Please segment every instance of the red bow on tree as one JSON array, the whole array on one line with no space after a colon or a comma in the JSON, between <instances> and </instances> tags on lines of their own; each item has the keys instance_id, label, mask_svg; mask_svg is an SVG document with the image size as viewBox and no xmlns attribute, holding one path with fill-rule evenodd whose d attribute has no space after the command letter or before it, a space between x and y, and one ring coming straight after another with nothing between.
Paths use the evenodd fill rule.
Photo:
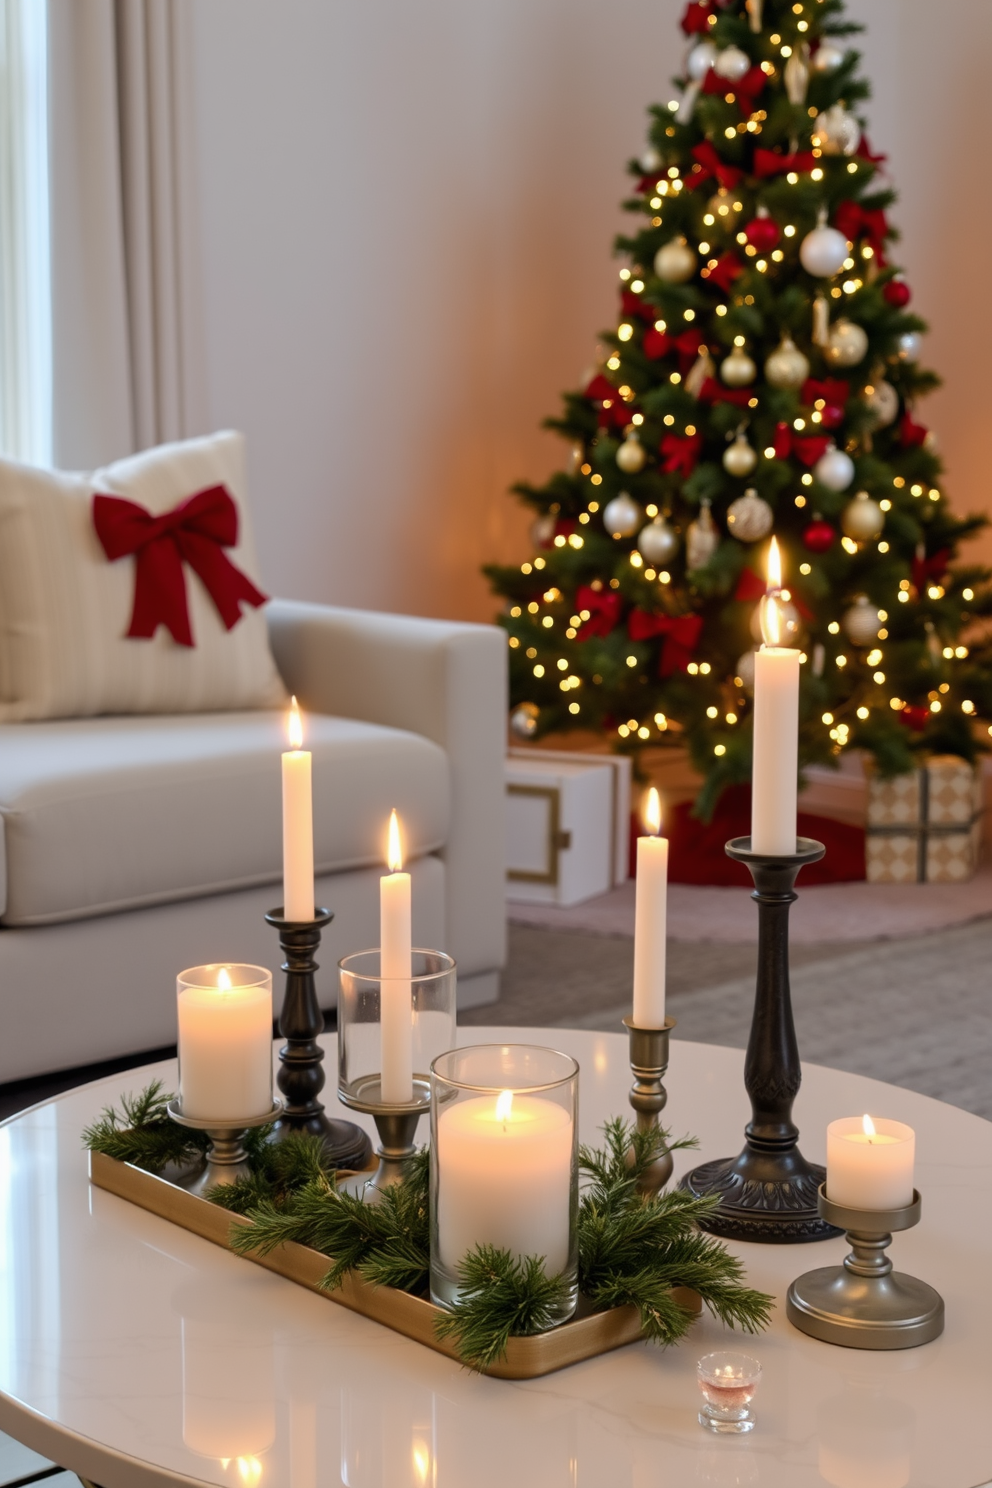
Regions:
<instances>
[{"instance_id":1,"label":"red bow on tree","mask_svg":"<svg viewBox=\"0 0 992 1488\"><path fill-rule=\"evenodd\" d=\"M749 567L745 567L742 571L733 597L735 601L746 602L752 602L765 596L767 592L767 580L758 575L756 571Z\"/></svg>"},{"instance_id":2,"label":"red bow on tree","mask_svg":"<svg viewBox=\"0 0 992 1488\"><path fill-rule=\"evenodd\" d=\"M715 8L705 0L689 0L681 21L681 27L686 35L705 34L708 30L709 18Z\"/></svg>"},{"instance_id":3,"label":"red bow on tree","mask_svg":"<svg viewBox=\"0 0 992 1488\"><path fill-rule=\"evenodd\" d=\"M912 581L917 590L922 592L930 580L940 580L944 575L950 555L950 550L944 547L929 558L914 555L911 566Z\"/></svg>"},{"instance_id":4,"label":"red bow on tree","mask_svg":"<svg viewBox=\"0 0 992 1488\"><path fill-rule=\"evenodd\" d=\"M621 311L624 316L631 317L637 317L653 321L658 313L655 307L645 302L641 296L625 289L621 293Z\"/></svg>"},{"instance_id":5,"label":"red bow on tree","mask_svg":"<svg viewBox=\"0 0 992 1488\"><path fill-rule=\"evenodd\" d=\"M834 216L835 227L847 238L853 242L862 236L870 244L880 267L885 265L884 242L889 230L884 210L880 208L866 209L858 201L846 200L839 203Z\"/></svg>"},{"instance_id":6,"label":"red bow on tree","mask_svg":"<svg viewBox=\"0 0 992 1488\"><path fill-rule=\"evenodd\" d=\"M630 421L631 410L624 402L616 388L600 373L595 376L585 389L585 396L599 405L598 412L598 422L601 427L607 427L612 424L618 427L625 427Z\"/></svg>"},{"instance_id":7,"label":"red bow on tree","mask_svg":"<svg viewBox=\"0 0 992 1488\"><path fill-rule=\"evenodd\" d=\"M646 640L664 634L665 640L661 654L659 672L662 677L667 677L677 670L686 671L696 646L704 623L701 615L690 615L675 617L653 614L640 610L633 610L628 618L628 632L632 641Z\"/></svg>"},{"instance_id":8,"label":"red bow on tree","mask_svg":"<svg viewBox=\"0 0 992 1488\"><path fill-rule=\"evenodd\" d=\"M652 327L644 336L642 347L645 354L652 359L657 359L675 350L678 354L683 374L691 366L700 352L700 333L692 329L684 331L677 337L670 336L667 332L661 332Z\"/></svg>"},{"instance_id":9,"label":"red bow on tree","mask_svg":"<svg viewBox=\"0 0 992 1488\"><path fill-rule=\"evenodd\" d=\"M705 141L691 149L691 153L696 163L686 182L688 190L694 190L703 184L708 179L715 177L719 185L731 191L743 177L743 171L721 160L711 142Z\"/></svg>"},{"instance_id":10,"label":"red bow on tree","mask_svg":"<svg viewBox=\"0 0 992 1488\"><path fill-rule=\"evenodd\" d=\"M842 422L845 404L849 395L850 386L848 380L836 379L829 379L820 380L809 378L803 385L801 392L801 402L811 406L821 399L824 405L821 411L821 423L824 428L834 428Z\"/></svg>"},{"instance_id":11,"label":"red bow on tree","mask_svg":"<svg viewBox=\"0 0 992 1488\"><path fill-rule=\"evenodd\" d=\"M832 442L828 436L818 436L798 437L787 423L777 423L775 433L774 447L776 459L784 460L794 454L806 467L811 467L820 459Z\"/></svg>"},{"instance_id":12,"label":"red bow on tree","mask_svg":"<svg viewBox=\"0 0 992 1488\"><path fill-rule=\"evenodd\" d=\"M927 437L928 431L927 427L914 421L909 412L905 412L900 422L900 439L903 447L914 447L923 445Z\"/></svg>"},{"instance_id":13,"label":"red bow on tree","mask_svg":"<svg viewBox=\"0 0 992 1488\"><path fill-rule=\"evenodd\" d=\"M873 164L880 165L887 161L888 156L884 153L873 153L870 146L867 135L863 133L856 153L860 158L864 159Z\"/></svg>"},{"instance_id":14,"label":"red bow on tree","mask_svg":"<svg viewBox=\"0 0 992 1488\"><path fill-rule=\"evenodd\" d=\"M674 338L670 337L666 332L662 332L653 327L645 333L642 343L642 350L649 359L658 359L667 354L674 344Z\"/></svg>"},{"instance_id":15,"label":"red bow on tree","mask_svg":"<svg viewBox=\"0 0 992 1488\"><path fill-rule=\"evenodd\" d=\"M789 154L782 154L759 147L754 152L753 172L756 177L761 178L792 172L800 174L812 171L818 162L812 152L800 152Z\"/></svg>"},{"instance_id":16,"label":"red bow on tree","mask_svg":"<svg viewBox=\"0 0 992 1488\"><path fill-rule=\"evenodd\" d=\"M593 637L607 637L615 628L619 621L623 602L619 592L608 589L597 590L589 586L580 586L576 594L575 606L579 612L588 611L590 618L583 623L578 633L578 640L586 640Z\"/></svg>"},{"instance_id":17,"label":"red bow on tree","mask_svg":"<svg viewBox=\"0 0 992 1488\"><path fill-rule=\"evenodd\" d=\"M664 458L662 468L665 473L681 473L687 478L691 475L697 463L702 449L703 441L702 435L698 433L688 436L679 436L669 432L661 441L659 448Z\"/></svg>"},{"instance_id":18,"label":"red bow on tree","mask_svg":"<svg viewBox=\"0 0 992 1488\"><path fill-rule=\"evenodd\" d=\"M235 545L238 533L238 514L234 501L224 486L218 485L196 493L157 518L134 501L96 493L93 498L93 522L98 537L110 562L132 554L136 556L134 599L128 638L151 638L163 624L178 645L194 646L190 625L183 563L188 563L203 583L228 631L240 620L242 602L257 608L268 600L222 550Z\"/></svg>"},{"instance_id":19,"label":"red bow on tree","mask_svg":"<svg viewBox=\"0 0 992 1488\"><path fill-rule=\"evenodd\" d=\"M742 407L747 407L753 394L749 389L733 389L725 387L713 378L707 378L700 389L699 401L711 403L726 402Z\"/></svg>"},{"instance_id":20,"label":"red bow on tree","mask_svg":"<svg viewBox=\"0 0 992 1488\"><path fill-rule=\"evenodd\" d=\"M715 283L726 293L730 292L733 282L743 271L744 266L733 251L725 251L713 267L704 267L701 271L701 276Z\"/></svg>"},{"instance_id":21,"label":"red bow on tree","mask_svg":"<svg viewBox=\"0 0 992 1488\"><path fill-rule=\"evenodd\" d=\"M748 114L752 111L754 103L764 87L767 80L765 74L759 65L754 65L741 79L732 82L722 77L711 68L704 79L702 92L710 94L734 95L743 113Z\"/></svg>"}]
</instances>

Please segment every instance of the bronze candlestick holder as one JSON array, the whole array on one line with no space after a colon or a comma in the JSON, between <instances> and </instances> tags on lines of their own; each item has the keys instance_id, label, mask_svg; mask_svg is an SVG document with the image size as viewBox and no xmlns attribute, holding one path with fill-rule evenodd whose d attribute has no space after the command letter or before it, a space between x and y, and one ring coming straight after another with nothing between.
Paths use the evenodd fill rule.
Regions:
<instances>
[{"instance_id":1,"label":"bronze candlestick holder","mask_svg":"<svg viewBox=\"0 0 992 1488\"><path fill-rule=\"evenodd\" d=\"M794 882L801 868L824 857L825 847L812 839L798 838L795 854L770 855L753 852L750 837L727 842L726 855L749 866L755 886L752 897L758 904L759 921L757 982L753 1016L745 1062L744 1083L751 1102L752 1119L745 1129L746 1145L738 1157L715 1159L699 1165L683 1178L681 1185L696 1196L718 1194L720 1207L700 1225L720 1237L764 1243L794 1243L824 1240L840 1233L818 1208L818 1191L826 1176L824 1167L807 1162L797 1147L799 1132L792 1119L792 1108L801 1083L801 1067L792 1013L789 973L788 914L795 899Z\"/></svg>"},{"instance_id":2,"label":"bronze candlestick holder","mask_svg":"<svg viewBox=\"0 0 992 1488\"><path fill-rule=\"evenodd\" d=\"M281 1140L291 1132L304 1132L321 1137L328 1162L338 1169L360 1169L366 1166L371 1155L371 1139L354 1123L328 1117L319 1096L326 1078L323 1066L324 1052L317 1039L324 1030L324 1020L316 995L315 974L319 966L314 957L320 943L322 930L334 917L327 909L316 908L313 921L295 922L284 919L281 906L266 915L266 922L277 929L285 960L281 968L286 974L284 998L278 1024L279 1033L286 1041L279 1053L280 1067L276 1081L285 1098L283 1113L275 1125L272 1140Z\"/></svg>"},{"instance_id":3,"label":"bronze candlestick holder","mask_svg":"<svg viewBox=\"0 0 992 1488\"><path fill-rule=\"evenodd\" d=\"M822 1186L818 1194L819 1213L826 1222L844 1230L852 1249L841 1266L821 1268L805 1273L792 1283L787 1294L787 1317L796 1328L821 1341L857 1349L894 1350L919 1346L940 1336L944 1325L944 1302L935 1289L914 1277L895 1271L886 1252L894 1233L917 1225L921 1214L921 1197L915 1190L912 1203L901 1208L877 1211L858 1210L831 1201Z\"/></svg>"},{"instance_id":4,"label":"bronze candlestick holder","mask_svg":"<svg viewBox=\"0 0 992 1488\"><path fill-rule=\"evenodd\" d=\"M634 1079L629 1096L630 1103L635 1112L637 1131L642 1132L662 1132L659 1117L667 1102L667 1092L662 1081L669 1064L669 1036L677 1021L668 1017L660 1030L637 1027L628 1017L623 1022L629 1033L629 1060ZM650 1166L641 1174L637 1185L640 1192L646 1195L656 1194L669 1182L673 1171L673 1157L661 1135L658 1154Z\"/></svg>"}]
</instances>

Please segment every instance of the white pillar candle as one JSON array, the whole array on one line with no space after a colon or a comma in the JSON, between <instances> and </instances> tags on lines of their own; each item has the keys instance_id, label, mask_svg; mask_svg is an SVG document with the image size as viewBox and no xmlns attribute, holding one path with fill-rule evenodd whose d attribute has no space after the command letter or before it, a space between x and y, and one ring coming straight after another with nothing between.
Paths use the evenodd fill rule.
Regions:
<instances>
[{"instance_id":1,"label":"white pillar candle","mask_svg":"<svg viewBox=\"0 0 992 1488\"><path fill-rule=\"evenodd\" d=\"M394 809L389 822L388 862L391 872L380 879L380 1061L381 1099L387 1103L408 1103L413 1099L412 1068L413 1028L410 979L412 974L411 875L402 871L402 853L398 818Z\"/></svg>"},{"instance_id":2,"label":"white pillar candle","mask_svg":"<svg viewBox=\"0 0 992 1488\"><path fill-rule=\"evenodd\" d=\"M466 1253L478 1244L492 1244L518 1256L543 1255L548 1275L562 1270L568 1262L573 1133L570 1112L552 1101L505 1091L458 1101L439 1113L437 1124L439 1186L438 1243L442 1264L452 1273Z\"/></svg>"},{"instance_id":3,"label":"white pillar candle","mask_svg":"<svg viewBox=\"0 0 992 1488\"><path fill-rule=\"evenodd\" d=\"M262 968L234 965L196 967L180 974L177 983L178 1039L181 1112L195 1121L234 1120L262 1115L272 1108L272 1005L271 974Z\"/></svg>"},{"instance_id":4,"label":"white pillar candle","mask_svg":"<svg viewBox=\"0 0 992 1488\"><path fill-rule=\"evenodd\" d=\"M782 615L777 595L782 583L777 543L773 537L769 559L769 592L762 604L761 619L764 644L755 654L751 847L754 852L769 855L793 855L796 850L797 781L798 777L798 719L800 651L782 646Z\"/></svg>"},{"instance_id":5,"label":"white pillar candle","mask_svg":"<svg viewBox=\"0 0 992 1488\"><path fill-rule=\"evenodd\" d=\"M632 1022L638 1028L659 1029L665 1025L667 916L668 839L660 835L661 820L660 799L656 788L650 788L643 818L650 835L638 837L635 900L634 977Z\"/></svg>"},{"instance_id":6,"label":"white pillar candle","mask_svg":"<svg viewBox=\"0 0 992 1488\"><path fill-rule=\"evenodd\" d=\"M288 727L291 749L282 755L284 918L295 923L314 920L314 870L311 753L302 749L303 733L297 700L293 696Z\"/></svg>"},{"instance_id":7,"label":"white pillar candle","mask_svg":"<svg viewBox=\"0 0 992 1488\"><path fill-rule=\"evenodd\" d=\"M866 1116L839 1119L829 1124L827 1131L827 1167L826 1194L833 1202L853 1208L874 1211L901 1208L912 1203L914 1191L915 1135L912 1128L902 1122Z\"/></svg>"}]
</instances>

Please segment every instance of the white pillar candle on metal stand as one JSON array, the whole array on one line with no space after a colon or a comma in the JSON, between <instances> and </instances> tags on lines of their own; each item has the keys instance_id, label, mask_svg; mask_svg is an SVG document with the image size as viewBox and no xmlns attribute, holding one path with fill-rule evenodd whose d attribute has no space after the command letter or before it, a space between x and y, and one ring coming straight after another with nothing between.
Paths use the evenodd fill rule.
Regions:
<instances>
[{"instance_id":1,"label":"white pillar candle on metal stand","mask_svg":"<svg viewBox=\"0 0 992 1488\"><path fill-rule=\"evenodd\" d=\"M667 915L668 839L660 835L661 821L660 797L656 788L652 786L648 792L644 812L644 822L649 834L638 838L635 898L634 977L632 1022L636 1028L661 1029L665 1024Z\"/></svg>"},{"instance_id":2,"label":"white pillar candle on metal stand","mask_svg":"<svg viewBox=\"0 0 992 1488\"><path fill-rule=\"evenodd\" d=\"M178 1045L181 1107L183 1116L195 1121L238 1120L260 1116L272 1108L272 1002L271 975L265 968L227 964L196 967L181 973L177 979Z\"/></svg>"},{"instance_id":3,"label":"white pillar candle on metal stand","mask_svg":"<svg viewBox=\"0 0 992 1488\"><path fill-rule=\"evenodd\" d=\"M832 1202L852 1208L875 1211L904 1208L912 1203L914 1191L915 1131L902 1122L866 1116L837 1119L828 1125L826 1195Z\"/></svg>"},{"instance_id":4,"label":"white pillar candle on metal stand","mask_svg":"<svg viewBox=\"0 0 992 1488\"><path fill-rule=\"evenodd\" d=\"M764 855L793 855L796 850L797 781L798 777L798 718L800 651L780 645L784 630L780 600L781 572L777 541L772 537L769 557L768 592L761 605L761 624L764 644L755 654L751 850Z\"/></svg>"},{"instance_id":5,"label":"white pillar candle on metal stand","mask_svg":"<svg viewBox=\"0 0 992 1488\"><path fill-rule=\"evenodd\" d=\"M408 1103L413 1099L411 977L412 973L411 874L402 871L402 853L397 813L392 810L389 825L388 864L392 872L380 879L380 997L381 1097L383 1102L393 1104Z\"/></svg>"},{"instance_id":6,"label":"white pillar candle on metal stand","mask_svg":"<svg viewBox=\"0 0 992 1488\"><path fill-rule=\"evenodd\" d=\"M291 922L305 922L314 920L314 873L311 753L302 749L303 731L297 700L293 696L289 718L288 730L291 749L282 755L284 917Z\"/></svg>"}]
</instances>

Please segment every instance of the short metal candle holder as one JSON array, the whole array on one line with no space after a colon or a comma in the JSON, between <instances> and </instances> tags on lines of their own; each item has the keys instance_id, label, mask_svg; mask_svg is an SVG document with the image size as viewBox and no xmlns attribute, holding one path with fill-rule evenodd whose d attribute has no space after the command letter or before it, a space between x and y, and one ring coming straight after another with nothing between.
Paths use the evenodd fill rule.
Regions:
<instances>
[{"instance_id":1,"label":"short metal candle holder","mask_svg":"<svg viewBox=\"0 0 992 1488\"><path fill-rule=\"evenodd\" d=\"M174 1098L166 1106L167 1113L174 1122L189 1129L204 1131L210 1139L204 1169L179 1185L202 1198L210 1188L223 1184L232 1184L250 1174L244 1142L247 1131L275 1121L283 1108L277 1099L270 1110L258 1116L233 1120L197 1119L189 1118L182 1113L180 1101Z\"/></svg>"},{"instance_id":2,"label":"short metal candle holder","mask_svg":"<svg viewBox=\"0 0 992 1488\"><path fill-rule=\"evenodd\" d=\"M662 1081L669 1064L669 1036L677 1020L668 1017L661 1029L638 1028L628 1017L623 1022L629 1033L629 1060L634 1079L629 1096L630 1103L636 1114L636 1127L639 1132L661 1132L659 1117L667 1102L667 1092ZM671 1178L674 1164L672 1155L662 1137L658 1154L650 1166L641 1174L637 1185L640 1192L648 1196L659 1192Z\"/></svg>"},{"instance_id":3,"label":"short metal candle holder","mask_svg":"<svg viewBox=\"0 0 992 1488\"><path fill-rule=\"evenodd\" d=\"M703 1228L722 1237L762 1243L795 1243L827 1239L839 1233L817 1208L817 1193L826 1176L824 1167L807 1162L797 1147L799 1132L792 1120L792 1108L801 1083L801 1068L792 1012L789 978L788 913L796 897L794 885L799 869L824 857L824 845L799 837L795 854L771 855L752 852L750 837L727 842L726 855L747 865L754 881L759 915L758 964L755 1003L745 1062L744 1083L752 1105L752 1119L745 1129L746 1145L738 1157L710 1160L684 1176L681 1185L696 1196L717 1194L720 1208L700 1222Z\"/></svg>"},{"instance_id":4,"label":"short metal candle holder","mask_svg":"<svg viewBox=\"0 0 992 1488\"><path fill-rule=\"evenodd\" d=\"M278 1023L279 1034L287 1041L279 1051L280 1067L276 1081L285 1098L283 1114L274 1128L273 1139L280 1140L291 1132L305 1132L322 1138L327 1161L337 1169L363 1169L371 1155L371 1139L354 1123L328 1117L319 1098L326 1077L322 1066L325 1055L317 1039L324 1030L324 1019L316 996L315 973L319 967L314 957L320 943L322 930L334 917L327 909L316 908L313 921L296 922L284 919L280 907L265 915L266 922L278 930L281 948L286 958L281 968L286 974L284 999Z\"/></svg>"},{"instance_id":5,"label":"short metal candle holder","mask_svg":"<svg viewBox=\"0 0 992 1488\"><path fill-rule=\"evenodd\" d=\"M416 1155L415 1135L420 1116L430 1112L430 1082L422 1077L413 1077L413 1101L402 1104L387 1104L382 1101L379 1075L358 1082L352 1090L339 1089L339 1099L348 1107L373 1116L379 1137L378 1166L371 1176L361 1173L344 1180L344 1184L350 1191L361 1194L367 1202L378 1202L387 1188L404 1180L408 1161Z\"/></svg>"},{"instance_id":6,"label":"short metal candle holder","mask_svg":"<svg viewBox=\"0 0 992 1488\"><path fill-rule=\"evenodd\" d=\"M914 1277L895 1271L886 1253L894 1232L911 1228L920 1221L921 1197L915 1190L912 1203L902 1208L872 1211L851 1208L831 1201L822 1186L818 1195L819 1213L827 1223L845 1230L852 1249L842 1265L809 1271L792 1283L787 1294L787 1317L796 1328L821 1341L846 1347L870 1350L894 1350L916 1347L938 1338L944 1327L944 1302L935 1289Z\"/></svg>"}]
</instances>

